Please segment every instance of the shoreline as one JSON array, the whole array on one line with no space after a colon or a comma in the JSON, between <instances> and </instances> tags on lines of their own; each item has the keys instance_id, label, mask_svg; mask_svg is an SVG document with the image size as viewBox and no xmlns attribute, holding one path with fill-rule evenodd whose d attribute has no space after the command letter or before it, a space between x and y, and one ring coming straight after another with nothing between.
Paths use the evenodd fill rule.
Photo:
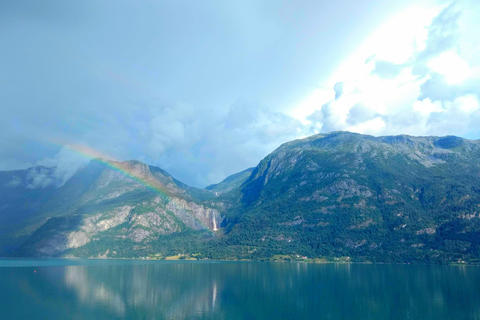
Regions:
<instances>
[{"instance_id":1,"label":"shoreline","mask_svg":"<svg viewBox=\"0 0 480 320\"><path fill-rule=\"evenodd\" d=\"M281 263L286 264L288 263L320 265L332 264L345 265L401 265L424 266L467 266L480 267L480 263L447 263L443 264L415 263L407 263L373 262L343 261L324 261L320 262L296 260L290 261L268 260L252 260L246 259L236 260L226 259L222 260L218 259L156 259L130 258L99 258L63 257L0 257L0 267L10 267L7 265L2 265L2 262L9 261L13 262L42 261L61 261L65 262L70 261L74 261L78 262L83 261L99 261L97 262L106 261L123 261L142 262L153 263L157 262L168 263L219 263L225 262L232 263L238 262L261 263ZM33 264L31 265L24 265L25 267L30 266L39 266ZM47 264L43 266L50 266Z\"/></svg>"}]
</instances>

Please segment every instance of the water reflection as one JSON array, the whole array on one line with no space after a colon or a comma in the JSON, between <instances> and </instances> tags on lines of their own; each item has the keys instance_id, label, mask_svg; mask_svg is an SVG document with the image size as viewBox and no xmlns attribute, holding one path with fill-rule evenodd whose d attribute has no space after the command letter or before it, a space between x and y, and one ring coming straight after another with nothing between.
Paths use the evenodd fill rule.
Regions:
<instances>
[{"instance_id":1,"label":"water reflection","mask_svg":"<svg viewBox=\"0 0 480 320\"><path fill-rule=\"evenodd\" d=\"M32 268L0 268L0 279L3 291L0 308L13 318L28 318L35 314L41 318L86 318L175 319L191 318L210 319L243 319L247 318L298 319L480 319L480 268L474 267L380 265L331 264L325 265L278 263L159 263L146 264L131 263L112 265L50 267L39 267L36 274Z\"/></svg>"},{"instance_id":2,"label":"water reflection","mask_svg":"<svg viewBox=\"0 0 480 320\"><path fill-rule=\"evenodd\" d=\"M114 314L124 317L126 308L125 305L124 300L120 294L113 289L108 287L104 280L102 281L96 281L91 277L92 273L88 267L78 266L67 266L65 270L65 286L76 290L78 302L87 306L103 305L107 306Z\"/></svg>"},{"instance_id":3,"label":"water reflection","mask_svg":"<svg viewBox=\"0 0 480 320\"><path fill-rule=\"evenodd\" d=\"M159 264L112 266L93 267L89 266L69 266L65 268L65 285L76 292L79 302L94 308L102 308L110 311L119 317L127 316L131 317L147 315L170 319L187 318L205 315L219 316L222 314L214 312L217 299L218 289L217 280L212 269L213 264L190 264Z\"/></svg>"}]
</instances>

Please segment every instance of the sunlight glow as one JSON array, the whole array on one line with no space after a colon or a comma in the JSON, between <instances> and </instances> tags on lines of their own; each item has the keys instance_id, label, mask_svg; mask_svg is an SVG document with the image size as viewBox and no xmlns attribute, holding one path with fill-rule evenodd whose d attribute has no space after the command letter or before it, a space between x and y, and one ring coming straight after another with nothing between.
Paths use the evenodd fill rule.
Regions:
<instances>
[{"instance_id":1,"label":"sunlight glow","mask_svg":"<svg viewBox=\"0 0 480 320\"><path fill-rule=\"evenodd\" d=\"M445 78L446 82L451 85L460 84L470 77L472 73L468 63L464 60L457 54L451 51L443 53L429 61L427 65L431 68L432 71L442 74Z\"/></svg>"}]
</instances>

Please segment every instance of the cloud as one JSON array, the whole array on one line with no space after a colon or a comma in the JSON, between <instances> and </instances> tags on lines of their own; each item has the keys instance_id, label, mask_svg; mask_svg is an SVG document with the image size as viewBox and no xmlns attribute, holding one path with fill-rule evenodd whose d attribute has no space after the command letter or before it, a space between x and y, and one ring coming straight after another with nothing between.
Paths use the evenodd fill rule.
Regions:
<instances>
[{"instance_id":1,"label":"cloud","mask_svg":"<svg viewBox=\"0 0 480 320\"><path fill-rule=\"evenodd\" d=\"M308 120L314 124L321 124L323 123L325 118L324 113L325 112L327 112L327 108L324 109L325 104L320 110L317 110L315 111L307 117L307 121Z\"/></svg>"},{"instance_id":2,"label":"cloud","mask_svg":"<svg viewBox=\"0 0 480 320\"><path fill-rule=\"evenodd\" d=\"M336 102L339 100L334 100L327 103L322 106L320 112L318 111L315 112L307 118L309 120L313 122L314 126L319 126L322 132L328 132L333 131L342 130L344 126L343 123L343 111L340 104Z\"/></svg>"},{"instance_id":3,"label":"cloud","mask_svg":"<svg viewBox=\"0 0 480 320\"><path fill-rule=\"evenodd\" d=\"M162 121L155 121L152 130L146 133L148 137L159 144L154 147L151 143L146 157L151 159L157 155L155 163L159 165L177 178L199 186L203 186L220 181L225 176L255 165L265 156L272 151L282 143L305 135L307 130L300 121L280 112L276 112L248 101L240 99L230 105L226 113L219 110L203 110L195 108L189 108L191 114L181 112L177 114L167 112L157 116ZM172 137L172 130L177 132Z\"/></svg>"},{"instance_id":4,"label":"cloud","mask_svg":"<svg viewBox=\"0 0 480 320\"><path fill-rule=\"evenodd\" d=\"M37 162L37 165L47 167L49 171L42 169L38 172L34 170L32 172L32 176L36 176L37 181L31 183L32 187L38 188L39 186L44 187L50 185L54 185L57 187L64 185L66 181L72 177L79 168L90 160L90 159L71 150L68 145L61 148L53 158L47 158Z\"/></svg>"},{"instance_id":5,"label":"cloud","mask_svg":"<svg viewBox=\"0 0 480 320\"><path fill-rule=\"evenodd\" d=\"M457 132L465 132L470 129L477 128L480 119L479 104L479 98L475 95L466 95L457 98L451 102L449 101L443 103L443 109L439 112L432 112L428 118L427 127L431 132L444 132L448 134L453 134Z\"/></svg>"},{"instance_id":6,"label":"cloud","mask_svg":"<svg viewBox=\"0 0 480 320\"><path fill-rule=\"evenodd\" d=\"M346 121L348 125L355 125L366 122L373 119L377 117L377 113L373 110L360 104L356 104L349 110Z\"/></svg>"},{"instance_id":7,"label":"cloud","mask_svg":"<svg viewBox=\"0 0 480 320\"><path fill-rule=\"evenodd\" d=\"M414 55L412 64L416 67L414 71L427 70L421 67L430 59L435 57L442 53L454 48L455 48L459 38L459 30L458 21L461 16L461 10L459 10L456 2L454 2L442 10L433 20L428 29L428 34L427 39L424 44L425 48Z\"/></svg>"},{"instance_id":8,"label":"cloud","mask_svg":"<svg viewBox=\"0 0 480 320\"><path fill-rule=\"evenodd\" d=\"M343 40L352 27L338 21L338 25L347 28L333 33L320 31L333 29L314 24L292 29L290 25L278 29L270 6L264 6L257 25L241 20L248 29L238 30L238 20L225 27L225 16L199 6L188 9L190 23L178 24L178 17L186 17L184 9L155 5L149 10L137 5L119 5L111 15L111 7L87 0L80 15L63 23L63 17L75 12L75 5L65 5L56 10L32 11L27 18L16 4L13 12L5 11L0 38L11 47L2 53L0 82L2 113L0 120L5 139L0 140L0 169L24 168L36 163L51 168L49 172L33 172L28 183L31 187L60 186L89 159L73 152L64 144L81 143L119 160L137 159L161 167L188 184L202 186L220 181L228 175L254 165L283 142L318 132L345 130L374 134L435 134L478 135L478 104L480 81L480 62L477 38L479 8L475 1L462 0L445 8L414 6L390 20L355 51L352 44ZM341 50L355 52L306 102L293 110L285 110L305 92L303 86L315 80L316 73L331 73ZM313 22L328 21L313 13L309 18ZM304 21L306 15L298 13L298 21ZM50 143L58 140L64 141L62 145ZM238 10L231 9L234 19ZM262 47L248 45L252 41Z\"/></svg>"},{"instance_id":9,"label":"cloud","mask_svg":"<svg viewBox=\"0 0 480 320\"><path fill-rule=\"evenodd\" d=\"M421 93L418 100L422 100L427 98L434 101L452 100L461 93L462 89L461 87L449 85L446 81L444 76L438 73L434 72L430 74L430 78L420 85Z\"/></svg>"},{"instance_id":10,"label":"cloud","mask_svg":"<svg viewBox=\"0 0 480 320\"><path fill-rule=\"evenodd\" d=\"M403 67L404 66L400 65L387 61L382 60L378 60L376 61L375 62L375 67L372 73L378 75L383 78L393 78L399 75Z\"/></svg>"},{"instance_id":11,"label":"cloud","mask_svg":"<svg viewBox=\"0 0 480 320\"><path fill-rule=\"evenodd\" d=\"M42 167L34 167L29 169L28 168L26 179L26 188L31 189L42 189L51 186L55 184L55 180L52 176L52 172L50 169Z\"/></svg>"},{"instance_id":12,"label":"cloud","mask_svg":"<svg viewBox=\"0 0 480 320\"><path fill-rule=\"evenodd\" d=\"M452 51L447 51L439 54L439 55L427 62L428 69L432 72L438 73L444 76L447 84L451 85L460 84L469 78L472 72L467 62L461 58L458 54Z\"/></svg>"},{"instance_id":13,"label":"cloud","mask_svg":"<svg viewBox=\"0 0 480 320\"><path fill-rule=\"evenodd\" d=\"M342 95L344 91L343 87L343 83L341 82L337 82L334 86L335 96L335 100L338 100Z\"/></svg>"},{"instance_id":14,"label":"cloud","mask_svg":"<svg viewBox=\"0 0 480 320\"><path fill-rule=\"evenodd\" d=\"M17 176L13 176L11 181L10 181L6 183L5 184L6 187L17 187L22 184L22 180L21 178Z\"/></svg>"},{"instance_id":15,"label":"cloud","mask_svg":"<svg viewBox=\"0 0 480 320\"><path fill-rule=\"evenodd\" d=\"M357 68L355 76L346 74L345 78L334 78L330 83L342 83L342 94L338 94L337 85L333 86L334 98L321 104L321 108L306 117L316 132L325 132L339 130L346 130L377 135L392 134L433 135L444 135L451 134L467 136L478 132L480 85L480 60L474 55L466 55L467 50L460 50L464 45L465 38L472 42L476 35L471 21L463 20L466 8L463 1L442 8L425 29L425 33L412 34L410 49L401 49L410 53L401 59L393 51L389 57L389 51L364 52L368 57L362 66ZM465 32L470 32L470 37L465 36ZM406 18L404 24L411 23Z\"/></svg>"},{"instance_id":16,"label":"cloud","mask_svg":"<svg viewBox=\"0 0 480 320\"><path fill-rule=\"evenodd\" d=\"M102 152L118 160L138 159L152 165L157 165L170 173L176 178L189 184L202 187L220 181L228 175L256 165L260 160L284 142L311 134L311 131L295 118L243 99L239 99L224 109L202 108L182 103L163 103L159 106L142 109L129 115L134 121L125 121L121 131L113 130L115 126L106 119L104 127L92 128L88 136L82 136L82 143ZM51 168L49 184L61 186L84 164L91 159L74 152L67 146L61 148L55 156L38 162L37 164ZM44 184L32 183L32 186L47 185L46 180ZM116 117L121 116L120 110Z\"/></svg>"}]
</instances>

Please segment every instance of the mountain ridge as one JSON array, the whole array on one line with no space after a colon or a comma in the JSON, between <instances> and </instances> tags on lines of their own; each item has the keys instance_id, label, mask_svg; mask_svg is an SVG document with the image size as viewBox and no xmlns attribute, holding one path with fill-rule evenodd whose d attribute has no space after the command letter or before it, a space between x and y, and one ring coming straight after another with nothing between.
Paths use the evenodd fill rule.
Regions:
<instances>
[{"instance_id":1,"label":"mountain ridge","mask_svg":"<svg viewBox=\"0 0 480 320\"><path fill-rule=\"evenodd\" d=\"M90 175L81 172L66 183L57 198L69 199L70 209L54 216L35 231L15 254L23 255L136 257L154 255L162 257L179 253L213 259L269 259L276 255L302 256L328 258L347 256L356 261L451 263L465 260L474 263L479 260L480 228L480 141L451 136L439 137L417 137L405 135L377 137L346 132L332 132L286 142L264 158L257 166L228 177L220 183L201 189L191 187L175 179L162 169L135 161L111 163L127 172L127 176L110 168L90 166ZM165 197L155 194L156 187L163 192Z\"/></svg>"}]
</instances>

